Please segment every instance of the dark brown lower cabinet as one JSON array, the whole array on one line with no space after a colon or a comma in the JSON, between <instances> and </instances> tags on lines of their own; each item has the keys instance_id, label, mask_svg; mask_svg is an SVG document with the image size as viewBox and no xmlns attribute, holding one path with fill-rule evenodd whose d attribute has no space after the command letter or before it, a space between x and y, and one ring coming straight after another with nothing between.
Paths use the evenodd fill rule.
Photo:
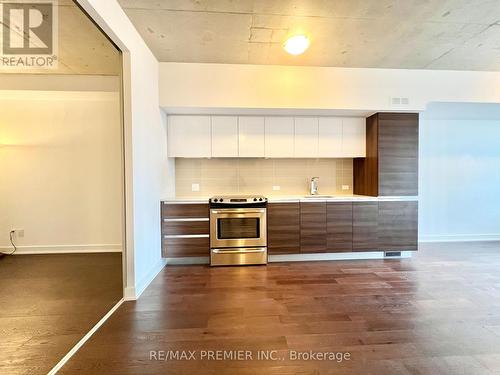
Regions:
<instances>
[{"instance_id":1,"label":"dark brown lower cabinet","mask_svg":"<svg viewBox=\"0 0 500 375\"><path fill-rule=\"evenodd\" d=\"M165 235L190 235L205 234L209 234L209 220L189 221L166 221L164 220L162 224L162 233Z\"/></svg>"},{"instance_id":2,"label":"dark brown lower cabinet","mask_svg":"<svg viewBox=\"0 0 500 375\"><path fill-rule=\"evenodd\" d=\"M373 251L378 250L378 202L353 202L353 251Z\"/></svg>"},{"instance_id":3,"label":"dark brown lower cabinet","mask_svg":"<svg viewBox=\"0 0 500 375\"><path fill-rule=\"evenodd\" d=\"M210 255L210 250L209 237L194 238L172 237L168 238L164 238L162 248L162 256L166 258L185 257L199 257L203 256L206 257Z\"/></svg>"},{"instance_id":4,"label":"dark brown lower cabinet","mask_svg":"<svg viewBox=\"0 0 500 375\"><path fill-rule=\"evenodd\" d=\"M208 203L200 203L192 204L161 202L162 238L162 255L164 258L209 256L210 247L209 242L209 216Z\"/></svg>"},{"instance_id":5,"label":"dark brown lower cabinet","mask_svg":"<svg viewBox=\"0 0 500 375\"><path fill-rule=\"evenodd\" d=\"M209 217L209 208L208 203L198 203L192 204L176 203L172 203L162 202L161 207L161 214L162 218L204 218Z\"/></svg>"},{"instance_id":6,"label":"dark brown lower cabinet","mask_svg":"<svg viewBox=\"0 0 500 375\"><path fill-rule=\"evenodd\" d=\"M268 208L268 254L285 254L366 251L417 251L418 213L418 201L366 201L362 202L311 202L269 203ZM209 233L208 206L204 204L168 204L162 203L162 257L188 257L209 256Z\"/></svg>"},{"instance_id":7,"label":"dark brown lower cabinet","mask_svg":"<svg viewBox=\"0 0 500 375\"><path fill-rule=\"evenodd\" d=\"M297 201L290 203L270 203L268 206L268 234L268 250L269 254L293 254L300 253L300 205Z\"/></svg>"},{"instance_id":8,"label":"dark brown lower cabinet","mask_svg":"<svg viewBox=\"0 0 500 375\"><path fill-rule=\"evenodd\" d=\"M301 253L320 253L327 252L327 202L308 202L306 203L300 203L300 248Z\"/></svg>"},{"instance_id":9,"label":"dark brown lower cabinet","mask_svg":"<svg viewBox=\"0 0 500 375\"><path fill-rule=\"evenodd\" d=\"M327 205L327 252L351 252L353 247L353 204L350 202L329 202Z\"/></svg>"},{"instance_id":10,"label":"dark brown lower cabinet","mask_svg":"<svg viewBox=\"0 0 500 375\"><path fill-rule=\"evenodd\" d=\"M414 201L384 201L379 202L378 219L379 250L400 251L413 251L417 250L418 236L418 202Z\"/></svg>"}]
</instances>

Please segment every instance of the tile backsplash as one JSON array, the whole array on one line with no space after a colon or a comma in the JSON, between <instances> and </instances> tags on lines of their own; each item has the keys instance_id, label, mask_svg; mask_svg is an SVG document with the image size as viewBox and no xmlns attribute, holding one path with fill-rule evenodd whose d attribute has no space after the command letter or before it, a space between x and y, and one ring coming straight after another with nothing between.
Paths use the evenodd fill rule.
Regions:
<instances>
[{"instance_id":1,"label":"tile backsplash","mask_svg":"<svg viewBox=\"0 0 500 375\"><path fill-rule=\"evenodd\" d=\"M176 196L180 198L186 197L206 197L216 195L247 194L260 194L268 196L285 195L304 195L309 193L309 182L312 176L319 176L319 194L352 194L353 174L353 160L349 158L345 159L277 159L245 158L223 158L201 159L175 158ZM199 191L192 191L192 184L199 184ZM342 190L343 185L348 186L348 190ZM280 190L273 190L277 185Z\"/></svg>"}]
</instances>

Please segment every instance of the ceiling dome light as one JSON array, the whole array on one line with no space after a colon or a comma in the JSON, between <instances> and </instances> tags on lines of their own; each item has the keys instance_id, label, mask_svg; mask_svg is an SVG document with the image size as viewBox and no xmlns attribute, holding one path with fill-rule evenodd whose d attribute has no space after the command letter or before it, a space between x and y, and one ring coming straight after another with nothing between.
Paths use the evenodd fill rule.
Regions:
<instances>
[{"instance_id":1,"label":"ceiling dome light","mask_svg":"<svg viewBox=\"0 0 500 375\"><path fill-rule=\"evenodd\" d=\"M308 48L310 44L309 38L304 35L296 35L287 39L287 40L284 45L284 47L285 51L292 55L299 55L305 52Z\"/></svg>"}]
</instances>

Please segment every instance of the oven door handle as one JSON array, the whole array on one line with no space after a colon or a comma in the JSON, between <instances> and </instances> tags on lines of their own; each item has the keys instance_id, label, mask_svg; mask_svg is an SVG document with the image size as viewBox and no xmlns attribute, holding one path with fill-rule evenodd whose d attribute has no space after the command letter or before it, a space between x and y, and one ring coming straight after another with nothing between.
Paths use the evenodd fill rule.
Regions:
<instances>
[{"instance_id":1,"label":"oven door handle","mask_svg":"<svg viewBox=\"0 0 500 375\"><path fill-rule=\"evenodd\" d=\"M216 254L233 254L252 253L261 253L266 251L266 249L264 248L249 248L245 249L212 249L212 252Z\"/></svg>"},{"instance_id":2,"label":"oven door handle","mask_svg":"<svg viewBox=\"0 0 500 375\"><path fill-rule=\"evenodd\" d=\"M232 209L212 209L211 212L213 214L239 214L258 213L265 213L267 209L246 209L242 210Z\"/></svg>"}]
</instances>

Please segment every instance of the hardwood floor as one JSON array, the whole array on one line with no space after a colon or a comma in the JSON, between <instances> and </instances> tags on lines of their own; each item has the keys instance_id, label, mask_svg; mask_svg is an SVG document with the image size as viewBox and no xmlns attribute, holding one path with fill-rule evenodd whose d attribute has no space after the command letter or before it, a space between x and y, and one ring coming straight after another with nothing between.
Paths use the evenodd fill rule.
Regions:
<instances>
[{"instance_id":1,"label":"hardwood floor","mask_svg":"<svg viewBox=\"0 0 500 375\"><path fill-rule=\"evenodd\" d=\"M5 375L32 374L46 374L122 297L122 277L121 254L113 253L107 254L23 255L0 258L0 374Z\"/></svg>"},{"instance_id":2,"label":"hardwood floor","mask_svg":"<svg viewBox=\"0 0 500 375\"><path fill-rule=\"evenodd\" d=\"M62 374L380 374L500 374L500 242L423 246L413 259L292 263L271 264L266 267L212 268L205 266L170 266L162 271L138 301L125 303L72 359L61 369ZM203 350L249 350L255 359L258 350L275 350L284 360L261 360L232 361L200 360ZM342 362L311 360L292 360L288 357L292 351L348 352L351 358ZM193 350L197 360L150 360L151 353L162 350Z\"/></svg>"}]
</instances>

